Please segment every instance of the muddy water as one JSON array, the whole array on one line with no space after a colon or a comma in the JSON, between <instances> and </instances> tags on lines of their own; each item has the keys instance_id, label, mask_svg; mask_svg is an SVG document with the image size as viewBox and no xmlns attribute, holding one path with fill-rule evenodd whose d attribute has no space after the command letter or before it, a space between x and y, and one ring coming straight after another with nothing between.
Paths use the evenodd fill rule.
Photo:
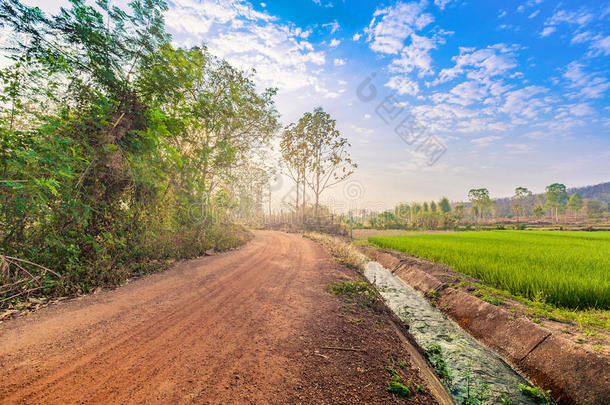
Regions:
<instances>
[{"instance_id":1,"label":"muddy water","mask_svg":"<svg viewBox=\"0 0 610 405\"><path fill-rule=\"evenodd\" d=\"M365 275L369 281L375 285L392 311L410 326L410 331L419 345L425 349L433 345L440 345L451 379L447 385L454 399L459 403L467 396L468 385L472 396L483 391L482 384L486 385L487 398L483 404L503 404L502 398L510 398L513 404L533 404L534 402L521 394L518 388L518 384L532 384L516 372L499 357L496 353L480 344L471 336L433 306L419 293L396 277L389 271L376 262L368 262L365 269ZM468 380L470 374L470 385Z\"/></svg>"}]
</instances>

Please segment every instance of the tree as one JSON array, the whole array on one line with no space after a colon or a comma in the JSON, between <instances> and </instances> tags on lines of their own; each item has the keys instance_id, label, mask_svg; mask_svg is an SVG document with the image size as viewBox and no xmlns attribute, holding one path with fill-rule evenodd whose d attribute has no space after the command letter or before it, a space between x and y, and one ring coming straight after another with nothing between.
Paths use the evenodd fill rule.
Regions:
<instances>
[{"instance_id":1,"label":"tree","mask_svg":"<svg viewBox=\"0 0 610 405\"><path fill-rule=\"evenodd\" d=\"M422 205L422 210L424 213L428 213L429 211L429 206L427 202L424 202Z\"/></svg>"},{"instance_id":2,"label":"tree","mask_svg":"<svg viewBox=\"0 0 610 405\"><path fill-rule=\"evenodd\" d=\"M544 209L543 205L539 204L533 208L532 213L535 218L542 218L544 215Z\"/></svg>"},{"instance_id":3,"label":"tree","mask_svg":"<svg viewBox=\"0 0 610 405\"><path fill-rule=\"evenodd\" d=\"M568 208L570 208L576 215L583 208L584 204L584 203L581 197L578 193L573 193L575 194L572 194L568 202Z\"/></svg>"},{"instance_id":4,"label":"tree","mask_svg":"<svg viewBox=\"0 0 610 405\"><path fill-rule=\"evenodd\" d=\"M439 207L442 213L450 213L451 211L451 206L449 201L446 197L442 197L440 201L439 202Z\"/></svg>"},{"instance_id":5,"label":"tree","mask_svg":"<svg viewBox=\"0 0 610 405\"><path fill-rule=\"evenodd\" d=\"M470 208L470 214L476 222L479 215L479 209L477 205L472 205Z\"/></svg>"},{"instance_id":6,"label":"tree","mask_svg":"<svg viewBox=\"0 0 610 405\"><path fill-rule=\"evenodd\" d=\"M603 214L603 208L601 202L598 200L590 199L585 201L585 206L588 218L598 218L602 216Z\"/></svg>"},{"instance_id":7,"label":"tree","mask_svg":"<svg viewBox=\"0 0 610 405\"><path fill-rule=\"evenodd\" d=\"M411 208L408 204L402 203L395 207L395 216L406 222L408 222L411 214Z\"/></svg>"},{"instance_id":8,"label":"tree","mask_svg":"<svg viewBox=\"0 0 610 405\"><path fill-rule=\"evenodd\" d=\"M568 196L565 184L554 183L546 187L546 204L548 208L555 211L555 221L558 222L558 214L559 210L565 208L567 201Z\"/></svg>"},{"instance_id":9,"label":"tree","mask_svg":"<svg viewBox=\"0 0 610 405\"><path fill-rule=\"evenodd\" d=\"M412 206L411 211L413 216L417 216L421 213L423 208L422 207L421 205L417 203L413 203Z\"/></svg>"},{"instance_id":10,"label":"tree","mask_svg":"<svg viewBox=\"0 0 610 405\"><path fill-rule=\"evenodd\" d=\"M341 137L339 131L336 127L336 121L319 106L311 113L305 113L301 120L305 130L305 138L307 146L307 152L310 157L310 176L305 178L315 197L314 215L317 219L320 197L326 189L343 181L353 174L357 166L352 160L349 153L350 145L345 138Z\"/></svg>"},{"instance_id":11,"label":"tree","mask_svg":"<svg viewBox=\"0 0 610 405\"><path fill-rule=\"evenodd\" d=\"M489 196L489 191L485 188L481 188L479 189L471 189L468 194L468 198L471 202L477 209L476 211L481 218L482 218L485 212L492 204L492 202Z\"/></svg>"},{"instance_id":12,"label":"tree","mask_svg":"<svg viewBox=\"0 0 610 405\"><path fill-rule=\"evenodd\" d=\"M517 216L517 221L519 221L519 217L524 215L527 211L527 209L531 203L532 197L532 192L524 187L517 187L515 190L515 195L511 198L511 203L513 210Z\"/></svg>"},{"instance_id":13,"label":"tree","mask_svg":"<svg viewBox=\"0 0 610 405\"><path fill-rule=\"evenodd\" d=\"M435 201L431 201L430 204L430 210L432 213L436 213L437 209L437 205Z\"/></svg>"},{"instance_id":14,"label":"tree","mask_svg":"<svg viewBox=\"0 0 610 405\"><path fill-rule=\"evenodd\" d=\"M296 212L299 212L300 192L300 187L305 184L305 178L309 164L310 156L308 152L305 136L304 122L300 121L296 124L290 124L284 131L280 143L280 148L282 156L282 161L288 175L295 183L295 193L296 191L295 208ZM303 191L303 209L305 204L305 196Z\"/></svg>"},{"instance_id":15,"label":"tree","mask_svg":"<svg viewBox=\"0 0 610 405\"><path fill-rule=\"evenodd\" d=\"M454 212L456 216L460 219L463 218L466 212L465 208L465 204L462 202L458 203L454 206Z\"/></svg>"}]
</instances>

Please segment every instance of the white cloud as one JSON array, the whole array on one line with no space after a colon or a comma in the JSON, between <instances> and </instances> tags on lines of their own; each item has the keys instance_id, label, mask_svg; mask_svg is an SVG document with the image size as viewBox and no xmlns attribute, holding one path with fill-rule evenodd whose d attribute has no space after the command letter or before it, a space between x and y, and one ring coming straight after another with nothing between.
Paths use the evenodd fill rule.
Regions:
<instances>
[{"instance_id":1,"label":"white cloud","mask_svg":"<svg viewBox=\"0 0 610 405\"><path fill-rule=\"evenodd\" d=\"M510 154L525 154L530 153L534 151L534 145L533 145L529 143L525 144L526 143L515 143L511 144L506 144L505 146L509 149L508 152Z\"/></svg>"},{"instance_id":2,"label":"white cloud","mask_svg":"<svg viewBox=\"0 0 610 405\"><path fill-rule=\"evenodd\" d=\"M576 89L579 95L586 98L601 98L610 87L610 83L606 78L593 73L587 73L583 70L584 65L575 61L567 65L563 77L568 80L567 85L569 88Z\"/></svg>"},{"instance_id":3,"label":"white cloud","mask_svg":"<svg viewBox=\"0 0 610 405\"><path fill-rule=\"evenodd\" d=\"M542 99L534 96L548 92L547 88L540 86L529 86L506 93L504 105L499 110L508 114L513 117L525 118L530 120L538 118L540 114L548 110L548 103Z\"/></svg>"},{"instance_id":4,"label":"white cloud","mask_svg":"<svg viewBox=\"0 0 610 405\"><path fill-rule=\"evenodd\" d=\"M571 40L571 43L583 43L587 42L591 40L593 36L591 32L589 31L583 31L585 32L580 32L575 34Z\"/></svg>"},{"instance_id":5,"label":"white cloud","mask_svg":"<svg viewBox=\"0 0 610 405\"><path fill-rule=\"evenodd\" d=\"M548 26L543 29L540 34L541 37L545 37L550 35L557 30L555 26Z\"/></svg>"},{"instance_id":6,"label":"white cloud","mask_svg":"<svg viewBox=\"0 0 610 405\"><path fill-rule=\"evenodd\" d=\"M599 34L595 35L590 31L583 31L575 33L571 40L572 44L588 44L589 48L589 52L587 54L588 57L593 57L601 55L605 56L610 55L610 36L606 36Z\"/></svg>"},{"instance_id":7,"label":"white cloud","mask_svg":"<svg viewBox=\"0 0 610 405\"><path fill-rule=\"evenodd\" d=\"M499 18L504 18L507 14L508 13L504 10L500 10L498 17Z\"/></svg>"},{"instance_id":8,"label":"white cloud","mask_svg":"<svg viewBox=\"0 0 610 405\"><path fill-rule=\"evenodd\" d=\"M419 70L421 75L433 72L431 67L432 59L429 52L437 47L437 42L444 42L444 40L439 40L436 38L429 38L417 35L418 34L411 34L411 43L407 46L403 48L399 58L393 60L389 67L390 70L394 72L409 73L415 69Z\"/></svg>"},{"instance_id":9,"label":"white cloud","mask_svg":"<svg viewBox=\"0 0 610 405\"><path fill-rule=\"evenodd\" d=\"M361 34L357 33L355 33L352 38L353 41L359 41L361 37Z\"/></svg>"},{"instance_id":10,"label":"white cloud","mask_svg":"<svg viewBox=\"0 0 610 405\"><path fill-rule=\"evenodd\" d=\"M534 12L530 14L528 18L531 19L535 18L540 12L540 10L538 10L534 11Z\"/></svg>"},{"instance_id":11,"label":"white cloud","mask_svg":"<svg viewBox=\"0 0 610 405\"><path fill-rule=\"evenodd\" d=\"M585 11L573 11L559 10L544 23L547 25L558 25L562 23L575 24L580 26L584 26L590 22L594 19L594 15L592 13Z\"/></svg>"},{"instance_id":12,"label":"white cloud","mask_svg":"<svg viewBox=\"0 0 610 405\"><path fill-rule=\"evenodd\" d=\"M328 27L331 29L330 33L333 34L341 28L338 22L335 19L335 21L321 25L324 27Z\"/></svg>"},{"instance_id":13,"label":"white cloud","mask_svg":"<svg viewBox=\"0 0 610 405\"><path fill-rule=\"evenodd\" d=\"M590 46L592 50L591 55L596 56L602 54L606 56L610 55L610 35L605 37L598 35L591 42Z\"/></svg>"},{"instance_id":14,"label":"white cloud","mask_svg":"<svg viewBox=\"0 0 610 405\"><path fill-rule=\"evenodd\" d=\"M455 62L455 67L443 69L435 83L442 83L453 79L465 72L468 78L476 80L485 80L495 76L501 75L517 66L517 64L514 52L519 46L508 46L504 44L497 44L483 49L476 50L473 48L468 48L460 47L459 55L452 58Z\"/></svg>"},{"instance_id":15,"label":"white cloud","mask_svg":"<svg viewBox=\"0 0 610 405\"><path fill-rule=\"evenodd\" d=\"M330 42L330 47L334 47L338 46L341 42L342 41L333 38Z\"/></svg>"},{"instance_id":16,"label":"white cloud","mask_svg":"<svg viewBox=\"0 0 610 405\"><path fill-rule=\"evenodd\" d=\"M276 18L265 11L256 11L249 2L241 0L234 0L223 2L212 0L176 0L166 14L166 24L177 45L198 45L203 37L212 53L226 59L234 65L243 69L256 68L256 81L263 86L276 86L285 91L291 91L316 84L320 80L310 69L326 64L326 56L324 52L316 49L307 39L311 32L289 24L280 23Z\"/></svg>"},{"instance_id":17,"label":"white cloud","mask_svg":"<svg viewBox=\"0 0 610 405\"><path fill-rule=\"evenodd\" d=\"M477 146L488 146L495 142L496 141L502 139L502 137L498 136L487 136L483 137L480 137L471 139L470 142L476 145Z\"/></svg>"},{"instance_id":18,"label":"white cloud","mask_svg":"<svg viewBox=\"0 0 610 405\"><path fill-rule=\"evenodd\" d=\"M538 131L533 131L526 134L525 136L531 139L533 139L538 140L547 138L551 136L551 133L548 131L544 131L536 130Z\"/></svg>"},{"instance_id":19,"label":"white cloud","mask_svg":"<svg viewBox=\"0 0 610 405\"><path fill-rule=\"evenodd\" d=\"M396 91L400 95L409 95L416 96L419 92L419 87L417 83L411 80L405 76L394 76L389 79L389 81L384 85Z\"/></svg>"},{"instance_id":20,"label":"white cloud","mask_svg":"<svg viewBox=\"0 0 610 405\"><path fill-rule=\"evenodd\" d=\"M434 0L435 5L437 5L443 11L446 6L446 5L452 2L454 0Z\"/></svg>"},{"instance_id":21,"label":"white cloud","mask_svg":"<svg viewBox=\"0 0 610 405\"><path fill-rule=\"evenodd\" d=\"M487 87L476 81L467 81L457 85L448 93L442 94L438 94L435 100L440 101L444 101L465 106L477 102L481 102L488 93Z\"/></svg>"},{"instance_id":22,"label":"white cloud","mask_svg":"<svg viewBox=\"0 0 610 405\"><path fill-rule=\"evenodd\" d=\"M563 10L558 10L549 18L545 22L545 26L541 33L541 37L546 37L556 31L558 25L562 24L577 25L579 30L581 30L594 19L594 14L584 10L569 10L571 11Z\"/></svg>"},{"instance_id":23,"label":"white cloud","mask_svg":"<svg viewBox=\"0 0 610 405\"><path fill-rule=\"evenodd\" d=\"M335 58L333 62L334 64L334 66L342 66L346 64L346 61L343 59L339 58Z\"/></svg>"},{"instance_id":24,"label":"white cloud","mask_svg":"<svg viewBox=\"0 0 610 405\"><path fill-rule=\"evenodd\" d=\"M422 12L426 4L413 2L409 3L398 2L394 6L390 6L385 8L376 10L369 25L365 30L370 47L375 52L391 54L395 54L402 49L404 40L413 33L420 30L434 21L432 15Z\"/></svg>"},{"instance_id":25,"label":"white cloud","mask_svg":"<svg viewBox=\"0 0 610 405\"><path fill-rule=\"evenodd\" d=\"M567 106L566 105L567 109L571 115L579 117L590 115L591 115L595 112L594 111L589 104L585 103L577 103L579 104L574 104Z\"/></svg>"}]
</instances>

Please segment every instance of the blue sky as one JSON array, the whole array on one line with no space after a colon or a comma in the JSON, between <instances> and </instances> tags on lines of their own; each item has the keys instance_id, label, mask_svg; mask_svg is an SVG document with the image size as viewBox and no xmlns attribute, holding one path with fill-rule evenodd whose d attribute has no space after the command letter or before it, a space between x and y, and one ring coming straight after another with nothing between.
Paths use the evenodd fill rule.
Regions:
<instances>
[{"instance_id":1,"label":"blue sky","mask_svg":"<svg viewBox=\"0 0 610 405\"><path fill-rule=\"evenodd\" d=\"M352 206L375 208L389 207L398 202L437 199L443 196L462 201L471 187L489 187L492 196L509 196L516 186L526 186L539 193L549 183L564 182L568 187L610 181L610 3L599 1L573 1L527 0L519 2L442 0L416 2L316 0L250 2L246 1L171 0L165 22L177 45L207 44L212 52L245 69L256 68L256 81L261 87L278 86L277 106L286 125L304 112L321 105L336 118L343 135L352 142L352 154L360 166L349 186L358 189L356 199L341 185L327 195L335 201L346 201ZM408 114L425 134L410 145L394 131L400 119ZM375 99L365 102L357 93L358 86L374 72ZM422 143L431 138L446 150L436 161ZM402 111L395 120L383 119L376 111L384 99L386 110ZM51 10L57 3L38 3Z\"/></svg>"}]
</instances>

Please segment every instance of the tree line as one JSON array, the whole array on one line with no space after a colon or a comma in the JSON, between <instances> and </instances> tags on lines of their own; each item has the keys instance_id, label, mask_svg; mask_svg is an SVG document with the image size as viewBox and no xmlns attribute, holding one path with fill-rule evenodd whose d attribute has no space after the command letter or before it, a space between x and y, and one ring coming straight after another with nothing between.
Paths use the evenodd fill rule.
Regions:
<instances>
[{"instance_id":1,"label":"tree line","mask_svg":"<svg viewBox=\"0 0 610 405\"><path fill-rule=\"evenodd\" d=\"M546 187L544 194L535 195L525 187L516 187L514 195L509 199L508 212L498 201L491 198L487 188L473 188L468 191L468 201L450 203L446 196L437 201L406 203L399 204L392 210L373 215L359 221L358 226L369 226L375 228L401 228L438 229L452 229L462 223L471 221L476 224L486 220L495 219L505 219L517 222L539 220L546 217L557 223L561 220L560 215L571 214L573 220L595 220L601 218L605 211L610 211L609 206L596 199L583 199L579 193L568 194L565 184L554 183Z\"/></svg>"}]
</instances>

